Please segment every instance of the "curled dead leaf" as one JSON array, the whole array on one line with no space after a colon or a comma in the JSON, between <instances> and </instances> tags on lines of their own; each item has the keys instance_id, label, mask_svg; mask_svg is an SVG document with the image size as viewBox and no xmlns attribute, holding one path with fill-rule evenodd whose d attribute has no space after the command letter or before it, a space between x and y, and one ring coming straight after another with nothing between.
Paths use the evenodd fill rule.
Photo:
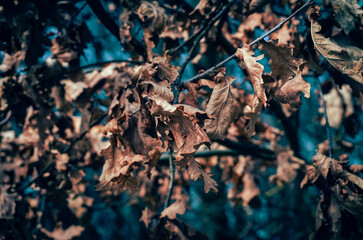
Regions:
<instances>
[{"instance_id":1,"label":"curled dead leaf","mask_svg":"<svg viewBox=\"0 0 363 240\"><path fill-rule=\"evenodd\" d=\"M255 93L260 100L263 105L266 106L267 97L266 96L264 86L264 82L262 77L264 69L263 65L257 62L257 61L262 59L265 55L261 55L257 57L253 57L254 53L249 45L246 45L241 48L237 48L236 56L239 60L239 66L246 69L250 77L250 80L253 86Z\"/></svg>"},{"instance_id":2,"label":"curled dead leaf","mask_svg":"<svg viewBox=\"0 0 363 240\"><path fill-rule=\"evenodd\" d=\"M314 19L311 19L311 34L314 44L317 49L325 58L330 64L340 71L353 79L363 85L363 74L362 76L363 68L363 50L357 47L351 46L343 46L339 45L331 39L327 38L320 32L322 28L318 22Z\"/></svg>"},{"instance_id":3,"label":"curled dead leaf","mask_svg":"<svg viewBox=\"0 0 363 240\"><path fill-rule=\"evenodd\" d=\"M228 77L224 77L222 73L218 73L216 80L217 83L214 88L210 99L206 108L206 112L215 118L211 119L208 119L205 121L204 128L206 132L211 139L224 139L228 128L231 123L236 119L241 111L241 107L235 99L231 91L231 84L234 80L234 78Z\"/></svg>"}]
</instances>

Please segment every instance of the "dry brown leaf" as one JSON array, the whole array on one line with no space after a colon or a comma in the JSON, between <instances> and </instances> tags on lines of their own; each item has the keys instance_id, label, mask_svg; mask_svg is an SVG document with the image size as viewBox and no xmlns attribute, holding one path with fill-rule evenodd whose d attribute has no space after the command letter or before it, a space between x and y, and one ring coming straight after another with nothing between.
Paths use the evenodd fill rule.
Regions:
<instances>
[{"instance_id":1,"label":"dry brown leaf","mask_svg":"<svg viewBox=\"0 0 363 240\"><path fill-rule=\"evenodd\" d=\"M208 173L203 170L198 162L193 158L192 157L189 161L188 166L188 171L192 180L196 181L199 177L200 178L204 181L204 189L205 193L208 193L211 188L216 194L218 191L219 190L215 187L218 185L215 180L211 178L211 174Z\"/></svg>"},{"instance_id":2,"label":"dry brown leaf","mask_svg":"<svg viewBox=\"0 0 363 240\"><path fill-rule=\"evenodd\" d=\"M320 176L320 174L317 169L314 166L308 165L306 167L306 174L303 180L301 181L300 186L302 188L307 185L307 184L316 182L317 180Z\"/></svg>"},{"instance_id":3,"label":"dry brown leaf","mask_svg":"<svg viewBox=\"0 0 363 240\"><path fill-rule=\"evenodd\" d=\"M224 139L228 128L231 122L233 122L238 116L241 111L241 107L235 99L231 91L231 84L236 79L229 77L224 77L222 73L218 73L215 80L217 84L214 88L211 96L206 108L206 113L210 114L215 119L208 119L205 121L204 128L206 132L211 139Z\"/></svg>"},{"instance_id":4,"label":"dry brown leaf","mask_svg":"<svg viewBox=\"0 0 363 240\"><path fill-rule=\"evenodd\" d=\"M293 49L289 47L283 46L277 46L277 41L272 40L267 42L262 42L259 47L261 49L265 51L271 59L271 76L276 79L281 79L283 83L287 82L287 81L295 76L299 70L300 66L304 63L303 59L300 59L293 57Z\"/></svg>"},{"instance_id":5,"label":"dry brown leaf","mask_svg":"<svg viewBox=\"0 0 363 240\"><path fill-rule=\"evenodd\" d=\"M44 228L41 228L41 231L50 238L54 239L55 240L70 240L74 238L75 237L77 237L81 236L82 232L84 231L84 227L80 226L77 226L73 225L68 228L65 230L63 230L62 225L63 224L58 224L58 226L53 230L55 231L51 232Z\"/></svg>"},{"instance_id":6,"label":"dry brown leaf","mask_svg":"<svg viewBox=\"0 0 363 240\"><path fill-rule=\"evenodd\" d=\"M144 116L140 114L138 118L138 134L143 144L144 150L145 150L148 162L145 163L148 164L146 172L147 176L150 178L151 174L150 172L156 165L161 156L162 152L163 152L162 141L156 138L156 131L152 129L149 125L151 124L147 122L147 121ZM151 136L150 133L154 133L155 138Z\"/></svg>"},{"instance_id":7,"label":"dry brown leaf","mask_svg":"<svg viewBox=\"0 0 363 240\"><path fill-rule=\"evenodd\" d=\"M264 106L266 106L267 97L266 96L264 86L264 82L262 78L263 71L264 69L263 65L257 62L257 61L262 59L265 55L261 55L257 57L253 57L254 53L248 44L240 48L237 49L236 56L239 60L239 66L246 69L248 73L256 95L261 101Z\"/></svg>"},{"instance_id":8,"label":"dry brown leaf","mask_svg":"<svg viewBox=\"0 0 363 240\"><path fill-rule=\"evenodd\" d=\"M243 191L236 196L239 197L243 199L243 205L246 206L247 206L252 199L260 194L260 190L256 184L254 178L254 176L248 172L244 173L244 174L242 178L243 184Z\"/></svg>"},{"instance_id":9,"label":"dry brown leaf","mask_svg":"<svg viewBox=\"0 0 363 240\"><path fill-rule=\"evenodd\" d=\"M144 222L144 223L146 227L147 228L148 228L151 221L151 217L152 218L154 214L150 211L150 209L146 207L142 212L142 216L139 220L141 223L141 221Z\"/></svg>"},{"instance_id":10,"label":"dry brown leaf","mask_svg":"<svg viewBox=\"0 0 363 240\"><path fill-rule=\"evenodd\" d=\"M143 161L144 161L145 157L141 155L136 155L128 150L127 149L122 151L120 145L116 144L116 140L111 139L111 145L106 149L102 150L101 154L108 158L104 164L102 173L99 180L101 182L96 186L96 190L110 191L116 194L120 194L126 188L133 192L137 190L137 184L136 180L132 177L131 173L134 166Z\"/></svg>"},{"instance_id":11,"label":"dry brown leaf","mask_svg":"<svg viewBox=\"0 0 363 240\"><path fill-rule=\"evenodd\" d=\"M194 9L189 15L191 15L198 11L199 11L199 12L203 17L206 13L210 12L211 8L212 8L209 2L209 0L200 0L199 2Z\"/></svg>"},{"instance_id":12,"label":"dry brown leaf","mask_svg":"<svg viewBox=\"0 0 363 240\"><path fill-rule=\"evenodd\" d=\"M351 46L341 46L329 38L325 38L321 32L321 27L317 21L311 18L311 33L314 44L317 49L326 59L330 64L343 73L360 83L363 84L363 74L362 76L363 68L363 50L357 47Z\"/></svg>"},{"instance_id":13,"label":"dry brown leaf","mask_svg":"<svg viewBox=\"0 0 363 240\"><path fill-rule=\"evenodd\" d=\"M74 101L72 100L76 100L78 97L84 90L88 88L87 84L83 82L72 82L74 81L67 79L69 80L62 80L61 83L66 85L64 86L65 94L65 100L72 103Z\"/></svg>"},{"instance_id":14,"label":"dry brown leaf","mask_svg":"<svg viewBox=\"0 0 363 240\"><path fill-rule=\"evenodd\" d=\"M197 93L198 86L199 88L198 84L189 82L184 84L184 88L188 90L189 91L185 94L183 94L183 98L182 99L181 104L189 105L193 107L198 108L199 105L197 97L198 91Z\"/></svg>"},{"instance_id":15,"label":"dry brown leaf","mask_svg":"<svg viewBox=\"0 0 363 240\"><path fill-rule=\"evenodd\" d=\"M306 98L310 98L310 84L303 79L301 73L300 69L304 63L303 59L300 59L293 57L293 49L285 46L276 46L277 41L270 41L268 42L262 42L260 45L260 49L264 50L270 56L271 60L271 77L278 80L278 85L271 89L271 91L276 100L280 101L282 103L286 103L295 108L299 107L302 103L301 102L301 93L303 93Z\"/></svg>"},{"instance_id":16,"label":"dry brown leaf","mask_svg":"<svg viewBox=\"0 0 363 240\"><path fill-rule=\"evenodd\" d=\"M163 210L160 217L162 218L167 216L170 219L175 219L177 214L183 215L185 213L186 209L186 205L184 200L177 200L177 201L170 205L170 206Z\"/></svg>"},{"instance_id":17,"label":"dry brown leaf","mask_svg":"<svg viewBox=\"0 0 363 240\"><path fill-rule=\"evenodd\" d=\"M301 93L303 93L306 98L310 98L310 91L311 87L309 83L305 81L302 77L301 72L298 72L294 78L288 81L275 91L274 95L275 99L281 102L282 103L287 103L292 106L290 107L296 108L300 106L302 104L301 99Z\"/></svg>"},{"instance_id":18,"label":"dry brown leaf","mask_svg":"<svg viewBox=\"0 0 363 240\"><path fill-rule=\"evenodd\" d=\"M297 175L297 174L296 170L300 168L300 164L293 162L291 162L290 157L292 153L290 152L279 152L277 156L277 165L278 165L277 169L277 173L274 175L270 176L270 181L280 186L284 184L285 183L289 183L295 179Z\"/></svg>"},{"instance_id":19,"label":"dry brown leaf","mask_svg":"<svg viewBox=\"0 0 363 240\"><path fill-rule=\"evenodd\" d=\"M242 22L242 23L239 27L236 33L232 35L231 36L232 39L237 39L241 41L244 45L247 45L248 42L253 35L254 30L255 28L263 26L262 23L262 14L258 13L254 13L250 15Z\"/></svg>"},{"instance_id":20,"label":"dry brown leaf","mask_svg":"<svg viewBox=\"0 0 363 240\"><path fill-rule=\"evenodd\" d=\"M338 163L338 161L323 155L319 153L318 153L313 156L313 164L322 176L326 179L328 175L329 172L334 175L338 175L343 172L343 168L342 168L341 164Z\"/></svg>"},{"instance_id":21,"label":"dry brown leaf","mask_svg":"<svg viewBox=\"0 0 363 240\"><path fill-rule=\"evenodd\" d=\"M355 26L355 22L360 22L361 25L363 25L363 21L362 14L363 16L363 11L357 0L332 0L331 2L333 10L335 13L335 19L339 24L342 28L346 35L348 35L350 31L354 30L356 25Z\"/></svg>"},{"instance_id":22,"label":"dry brown leaf","mask_svg":"<svg viewBox=\"0 0 363 240\"><path fill-rule=\"evenodd\" d=\"M326 110L327 116L329 122L329 126L333 128L338 129L342 123L344 114L343 103L342 98L341 98L337 89L333 88L332 88L330 92L326 94L323 95L325 103ZM326 123L325 117L321 119L321 124L324 126ZM325 110L321 109L320 112L324 111Z\"/></svg>"},{"instance_id":23,"label":"dry brown leaf","mask_svg":"<svg viewBox=\"0 0 363 240\"><path fill-rule=\"evenodd\" d=\"M157 82L149 81L143 81L139 84L142 86L151 86L150 89L146 89L147 93L146 92L146 96L142 96L144 97L148 96L149 97L156 96L169 102L170 102L173 100L174 96L171 90L170 84L168 81L164 80L164 81Z\"/></svg>"},{"instance_id":24,"label":"dry brown leaf","mask_svg":"<svg viewBox=\"0 0 363 240\"><path fill-rule=\"evenodd\" d=\"M252 106L247 105L244 109L243 111L244 111L245 118L250 119L250 120L245 128L245 132L249 137L253 136L253 135L255 131L255 126L257 119L258 116L262 109L263 105L263 104L257 96L255 94L252 104Z\"/></svg>"},{"instance_id":25,"label":"dry brown leaf","mask_svg":"<svg viewBox=\"0 0 363 240\"><path fill-rule=\"evenodd\" d=\"M60 154L57 150L56 159L56 168L59 172L61 171L65 171L67 169L67 165L69 160L69 155L65 153L66 154Z\"/></svg>"}]
</instances>

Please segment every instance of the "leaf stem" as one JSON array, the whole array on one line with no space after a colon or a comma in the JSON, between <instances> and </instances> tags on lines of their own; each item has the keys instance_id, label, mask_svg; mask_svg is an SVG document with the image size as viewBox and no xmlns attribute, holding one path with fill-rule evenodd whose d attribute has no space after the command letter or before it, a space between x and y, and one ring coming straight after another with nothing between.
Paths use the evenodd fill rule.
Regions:
<instances>
[{"instance_id":1,"label":"leaf stem","mask_svg":"<svg viewBox=\"0 0 363 240\"><path fill-rule=\"evenodd\" d=\"M170 204L171 197L173 190L174 187L175 171L173 160L172 150L170 147L168 155L169 159L169 166L170 178L168 194L165 201L164 209L166 209Z\"/></svg>"},{"instance_id":2,"label":"leaf stem","mask_svg":"<svg viewBox=\"0 0 363 240\"><path fill-rule=\"evenodd\" d=\"M257 43L263 39L279 29L286 23L290 20L300 12L307 7L314 1L312 0L308 0L305 4L287 18L278 24L273 28L269 31L249 44L249 46L251 46ZM236 58L236 53L234 53L234 54L230 56L216 65L208 69L202 73L195 76L185 81L184 82L184 83L188 82L192 82L198 80L207 76L215 70L221 67L228 62Z\"/></svg>"}]
</instances>

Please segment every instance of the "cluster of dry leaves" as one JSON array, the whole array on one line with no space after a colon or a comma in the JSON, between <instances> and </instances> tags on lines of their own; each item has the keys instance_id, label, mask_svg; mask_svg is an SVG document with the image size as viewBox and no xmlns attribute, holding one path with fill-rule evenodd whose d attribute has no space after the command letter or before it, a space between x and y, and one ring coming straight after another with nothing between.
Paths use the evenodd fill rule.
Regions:
<instances>
[{"instance_id":1,"label":"cluster of dry leaves","mask_svg":"<svg viewBox=\"0 0 363 240\"><path fill-rule=\"evenodd\" d=\"M356 30L346 25L348 12L356 25L362 28L362 12L355 1L331 1L340 29L335 29L330 37L322 29L327 26L319 23L319 9L316 5L310 9L311 34L302 35L297 28L307 18L295 16L292 20L270 35L270 41L261 40L256 48L247 44L255 38L254 29L270 30L282 20L275 14L269 1L256 1L226 2L214 0L201 0L194 9L149 1L125 1L120 16L119 39L123 47L139 65L127 62L104 65L100 70L86 72L78 65L87 43L92 42L86 23L75 23L73 17L77 9L70 4L55 12L57 21L52 18L35 18L36 14L43 14L42 9L58 4L51 2L41 7L32 2L6 3L0 10L6 20L25 22L31 20L34 24L25 24L22 30L15 24L3 28L9 32L8 44L0 70L1 122L0 219L10 219L0 230L5 233L1 237L25 235L58 239L69 239L82 235L84 226L62 226L63 212L56 208L52 213L55 223L52 230L42 226L45 202L59 203L58 195L63 199L62 207L66 207L78 218L83 218L95 200L87 196L86 190L90 180L85 180L85 168L103 168L96 187L106 202L127 189L132 196L143 200L146 206L140 220L159 238L173 236L182 239L205 237L200 232L176 217L187 212L190 197L186 188L190 180L204 182L204 192L218 192L218 184L232 183L227 196L235 204L249 205L252 200L261 194L257 179L267 166L276 166L276 174L270 176L270 182L279 186L292 183L299 174L306 174L300 185L314 184L323 191L316 213L316 232L313 237L319 239L332 236L335 240L345 236L343 222L354 218L357 234L363 234L362 224L363 182L359 175L363 169L361 165L348 166L346 154L338 160L328 157L327 144L322 144L311 165L302 159L294 143L297 137L289 122L302 104L302 96L309 99L312 85L303 78L306 74L322 74L318 52L307 46L312 43L325 59L348 79L337 84L348 83L354 91L346 84L340 89L334 84L324 96L326 114L331 127L338 129L354 112L352 94L359 95L362 83L363 49L338 42L342 34L348 34ZM198 43L200 49L185 60L201 66L209 51L232 52L254 91L250 93L243 88L243 83L228 75L226 67L217 69L204 78L180 82L187 61L179 67L171 62L179 57L177 53L192 44L194 48ZM42 31L49 20L61 30L51 42L48 38L51 56L40 64L35 64L43 52L33 49L38 40L33 32ZM275 111L283 123L284 131L262 122L258 115L266 108ZM235 32L221 13L229 7L227 15L240 23ZM134 34L135 22L142 26L143 39ZM211 171L218 166L222 171L222 179L214 178ZM293 12L303 5L294 1L287 1ZM258 61L269 58L270 72ZM13 15L29 9L37 13L33 15ZM286 133L291 143L283 145L280 140ZM155 47L161 44L162 54L156 54ZM16 232L15 225L27 230L23 233ZM22 74L18 71L25 62L26 68ZM235 151L234 156L223 154L231 150ZM186 42L185 46L178 47L179 42ZM107 25L107 21L100 18L100 22ZM20 215L29 222L19 220ZM254 56L257 51L266 53ZM107 115L105 126L101 123ZM24 207L16 212L16 206Z\"/></svg>"}]
</instances>

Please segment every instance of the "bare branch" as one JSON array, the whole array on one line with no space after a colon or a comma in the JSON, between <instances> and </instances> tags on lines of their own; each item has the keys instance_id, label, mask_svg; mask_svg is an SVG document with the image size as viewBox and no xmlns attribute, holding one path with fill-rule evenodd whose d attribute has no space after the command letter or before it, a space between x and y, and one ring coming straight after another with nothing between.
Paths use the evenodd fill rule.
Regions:
<instances>
[{"instance_id":1,"label":"bare branch","mask_svg":"<svg viewBox=\"0 0 363 240\"><path fill-rule=\"evenodd\" d=\"M296 15L311 4L313 2L312 0L308 0L305 4L287 18L281 22L269 31L267 32L262 36L258 38L249 44L251 46L257 43L263 39L279 29ZM188 82L192 82L208 76L209 74L213 73L213 71L221 67L228 62L236 58L236 54L233 54L221 62L214 66L208 69L202 73L195 76L185 81L184 82L184 83Z\"/></svg>"}]
</instances>

